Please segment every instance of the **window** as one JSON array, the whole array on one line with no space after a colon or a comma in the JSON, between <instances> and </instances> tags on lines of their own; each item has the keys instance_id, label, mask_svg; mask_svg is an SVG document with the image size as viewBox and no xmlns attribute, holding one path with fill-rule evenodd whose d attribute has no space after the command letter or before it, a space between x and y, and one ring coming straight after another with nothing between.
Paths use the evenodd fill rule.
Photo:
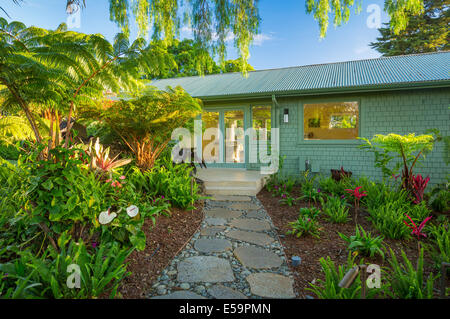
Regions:
<instances>
[{"instance_id":1,"label":"window","mask_svg":"<svg viewBox=\"0 0 450 319\"><path fill-rule=\"evenodd\" d=\"M261 140L270 140L271 124L271 105L267 106L252 106L252 126L254 130L255 128L256 134L255 139L259 138Z\"/></svg>"},{"instance_id":2,"label":"window","mask_svg":"<svg viewBox=\"0 0 450 319\"><path fill-rule=\"evenodd\" d=\"M304 104L303 116L304 140L350 140L358 138L359 122L359 107L358 102L353 102L334 102L307 104Z\"/></svg>"}]
</instances>

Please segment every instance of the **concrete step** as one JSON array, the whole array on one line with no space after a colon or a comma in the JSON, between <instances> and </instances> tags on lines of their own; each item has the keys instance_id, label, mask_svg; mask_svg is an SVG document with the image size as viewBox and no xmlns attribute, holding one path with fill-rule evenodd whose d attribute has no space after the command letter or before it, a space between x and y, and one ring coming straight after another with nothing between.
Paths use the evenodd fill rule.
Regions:
<instances>
[{"instance_id":1,"label":"concrete step","mask_svg":"<svg viewBox=\"0 0 450 319\"><path fill-rule=\"evenodd\" d=\"M204 181L205 187L255 187L259 187L263 182L262 180L248 181L230 180L232 181Z\"/></svg>"},{"instance_id":2,"label":"concrete step","mask_svg":"<svg viewBox=\"0 0 450 319\"><path fill-rule=\"evenodd\" d=\"M253 187L245 187L225 186L219 186L215 187L205 187L205 193L208 195L231 195L254 196L260 191L262 187L261 188Z\"/></svg>"},{"instance_id":3,"label":"concrete step","mask_svg":"<svg viewBox=\"0 0 450 319\"><path fill-rule=\"evenodd\" d=\"M227 168L223 169L213 168L201 169L197 171L197 178L201 179L204 183L205 192L209 195L240 195L255 196L263 187L268 176L260 174L260 171L250 171L243 169L235 169Z\"/></svg>"}]
</instances>

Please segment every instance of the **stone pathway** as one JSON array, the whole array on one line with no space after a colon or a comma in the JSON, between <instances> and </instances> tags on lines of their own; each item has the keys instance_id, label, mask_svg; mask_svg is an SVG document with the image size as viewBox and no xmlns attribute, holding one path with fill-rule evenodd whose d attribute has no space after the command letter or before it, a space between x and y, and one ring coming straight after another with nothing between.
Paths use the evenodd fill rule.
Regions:
<instances>
[{"instance_id":1,"label":"stone pathway","mask_svg":"<svg viewBox=\"0 0 450 319\"><path fill-rule=\"evenodd\" d=\"M177 255L157 280L149 294L149 298L160 299L196 299L213 298L217 299L272 298L295 298L292 275L286 262L283 249L277 237L272 221L257 198L249 196L216 196L206 201L204 211L205 217L200 229L186 246L184 250Z\"/></svg>"}]
</instances>

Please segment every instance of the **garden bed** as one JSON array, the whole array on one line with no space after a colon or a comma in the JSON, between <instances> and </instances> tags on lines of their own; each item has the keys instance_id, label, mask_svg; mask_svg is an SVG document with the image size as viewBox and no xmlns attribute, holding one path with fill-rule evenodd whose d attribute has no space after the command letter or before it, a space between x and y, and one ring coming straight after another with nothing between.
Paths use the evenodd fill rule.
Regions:
<instances>
[{"instance_id":1,"label":"garden bed","mask_svg":"<svg viewBox=\"0 0 450 319\"><path fill-rule=\"evenodd\" d=\"M150 289L153 282L195 233L198 229L203 218L203 202L197 202L195 211L172 208L170 217L161 216L156 219L156 224L153 226L150 220L146 221L143 228L146 236L146 247L144 251L135 251L127 258L128 265L127 270L131 272L130 276L124 279L118 291L121 296L128 299L145 298L147 293Z\"/></svg>"},{"instance_id":2,"label":"garden bed","mask_svg":"<svg viewBox=\"0 0 450 319\"><path fill-rule=\"evenodd\" d=\"M264 188L257 196L270 216L277 229L287 257L290 262L292 256L300 256L302 260L300 266L293 268L289 262L294 278L294 286L299 298L305 298L309 296L316 298L313 292L305 289L310 287L309 283L314 283L319 279L324 280L324 275L318 259L329 256L336 265L342 265L346 264L348 255L347 244L339 237L338 232L348 236L353 235L355 231L355 225L353 221L354 209L350 210L351 221L343 224L331 223L321 216L317 219L321 226L320 239L309 236L303 236L299 238L292 235L286 235L286 232L291 229L287 223L295 221L298 217L300 208L309 206L307 202L298 202L292 206L281 206L279 202L280 197L273 197L271 193ZM401 261L400 252L403 249L411 261L415 261L418 256L417 241L412 239L408 241L402 240L395 240L384 238L384 244L392 249ZM381 235L367 219L367 213L361 212L358 219L359 223L365 230L370 232L375 236ZM425 250L424 257L425 264L424 273L424 278L428 277L429 273L433 271L436 272L432 267L433 262L427 250ZM363 257L367 264L374 263L383 267L389 264L379 256L373 258ZM294 197L300 195L293 192ZM447 280L447 287L450 282Z\"/></svg>"}]
</instances>

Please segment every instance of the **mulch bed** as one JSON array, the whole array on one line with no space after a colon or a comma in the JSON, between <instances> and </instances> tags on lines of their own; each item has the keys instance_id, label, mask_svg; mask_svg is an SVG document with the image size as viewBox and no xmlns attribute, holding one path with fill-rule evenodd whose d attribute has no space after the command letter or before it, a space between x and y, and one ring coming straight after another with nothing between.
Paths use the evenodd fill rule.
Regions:
<instances>
[{"instance_id":1,"label":"mulch bed","mask_svg":"<svg viewBox=\"0 0 450 319\"><path fill-rule=\"evenodd\" d=\"M300 256L302 260L300 266L293 268L290 264L294 277L294 288L297 291L299 298L304 298L308 295L316 298L315 294L306 290L315 280L324 278L319 261L320 258L329 256L334 262L336 266L346 264L348 255L347 244L339 237L338 232L345 234L346 236L353 235L355 231L355 225L353 221L354 211L350 210L351 221L344 224L336 224L329 222L320 216L318 220L322 228L319 240L310 236L303 236L299 238L291 235L285 235L289 228L288 223L294 221L298 218L299 210L302 207L307 207L309 203L301 202L294 206L282 206L279 202L280 197L273 197L271 193L264 188L257 196L266 209L278 231L279 235L283 235L280 239L284 247L287 258L290 262L292 256ZM384 244L393 250L401 262L400 252L402 248L406 253L409 259L415 263L418 255L417 240L411 240L407 241L401 240L394 240L384 238ZM358 220L365 230L370 232L374 236L381 235L366 218L368 213L360 212ZM433 270L432 265L432 260L425 249L424 256L425 270L424 268L425 278ZM366 264L374 263L382 267L388 265L388 261L383 261L382 257L372 258L363 257ZM292 194L295 198L300 194ZM438 282L435 282L435 287L438 287Z\"/></svg>"},{"instance_id":2,"label":"mulch bed","mask_svg":"<svg viewBox=\"0 0 450 319\"><path fill-rule=\"evenodd\" d=\"M131 276L124 279L119 288L118 293L124 298L130 299L145 298L154 281L196 232L200 226L203 216L202 210L203 206L203 202L197 202L195 211L187 211L176 208L172 208L170 217L161 216L157 218L154 226L150 220L145 221L143 229L145 233L147 241L146 249L143 251L135 251L129 256L127 261L129 264L126 270L131 271Z\"/></svg>"}]
</instances>

